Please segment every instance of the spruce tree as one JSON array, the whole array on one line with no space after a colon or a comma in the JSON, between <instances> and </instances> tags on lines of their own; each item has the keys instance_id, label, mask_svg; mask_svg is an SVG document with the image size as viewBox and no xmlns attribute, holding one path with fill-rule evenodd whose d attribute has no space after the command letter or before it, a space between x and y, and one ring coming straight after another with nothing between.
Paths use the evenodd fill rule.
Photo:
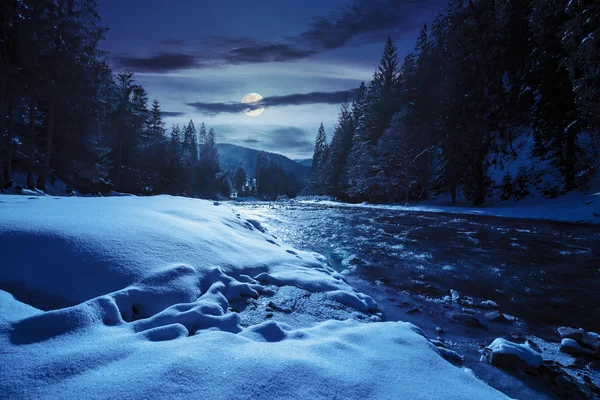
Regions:
<instances>
[{"instance_id":1,"label":"spruce tree","mask_svg":"<svg viewBox=\"0 0 600 400\"><path fill-rule=\"evenodd\" d=\"M329 155L327 164L325 167L325 177L326 193L338 198L344 196L346 192L346 179L345 174L348 158L352 145L354 134L354 125L351 111L348 102L343 102L340 112L329 149Z\"/></svg>"},{"instance_id":2,"label":"spruce tree","mask_svg":"<svg viewBox=\"0 0 600 400\"><path fill-rule=\"evenodd\" d=\"M320 195L325 194L325 175L329 148L325 130L322 122L321 122L315 142L311 172L309 180L309 185L311 193Z\"/></svg>"}]
</instances>

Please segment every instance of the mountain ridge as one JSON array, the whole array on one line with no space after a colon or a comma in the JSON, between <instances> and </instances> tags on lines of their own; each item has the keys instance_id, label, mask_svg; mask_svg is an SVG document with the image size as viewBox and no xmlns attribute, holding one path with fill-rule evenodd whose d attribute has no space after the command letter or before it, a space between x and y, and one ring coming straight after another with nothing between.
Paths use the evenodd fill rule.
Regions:
<instances>
[{"instance_id":1,"label":"mountain ridge","mask_svg":"<svg viewBox=\"0 0 600 400\"><path fill-rule=\"evenodd\" d=\"M240 160L248 176L252 178L256 178L256 163L258 154L262 152L266 154L277 163L281 165L286 174L291 174L297 177L301 183L305 183L310 172L311 168L301 164L281 154L260 150L250 148L230 143L218 143L217 147L219 151L219 159L221 168L224 170L228 169L233 171L238 167Z\"/></svg>"}]
</instances>

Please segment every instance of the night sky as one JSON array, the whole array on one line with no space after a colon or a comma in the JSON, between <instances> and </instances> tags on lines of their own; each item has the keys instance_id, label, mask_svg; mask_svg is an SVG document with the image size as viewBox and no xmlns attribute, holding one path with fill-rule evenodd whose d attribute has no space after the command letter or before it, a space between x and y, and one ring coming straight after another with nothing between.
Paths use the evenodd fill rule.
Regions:
<instances>
[{"instance_id":1,"label":"night sky","mask_svg":"<svg viewBox=\"0 0 600 400\"><path fill-rule=\"evenodd\" d=\"M150 99L157 98L161 103L168 129L172 123L187 123L191 118L198 127L202 121L216 130L218 141L285 154L292 158L310 158L315 137L321 120L330 136L337 118L340 103L362 82L370 80L380 58L387 35L394 39L401 57L413 48L419 30L423 23L430 24L436 14L444 9L447 0L288 0L263 0L254 2L239 0L175 0L168 2L161 0L100 0L98 9L104 25L110 29L100 49L110 51L109 62L116 71L128 69L136 73L136 80L147 89ZM255 117L245 115L240 104L243 97L251 91L262 95L267 106L262 115Z\"/></svg>"}]
</instances>

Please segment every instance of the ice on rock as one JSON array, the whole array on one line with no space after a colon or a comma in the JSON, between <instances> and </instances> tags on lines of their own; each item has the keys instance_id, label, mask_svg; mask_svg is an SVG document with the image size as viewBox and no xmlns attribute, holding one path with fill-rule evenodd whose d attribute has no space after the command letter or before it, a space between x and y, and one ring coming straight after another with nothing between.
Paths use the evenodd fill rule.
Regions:
<instances>
[{"instance_id":1,"label":"ice on rock","mask_svg":"<svg viewBox=\"0 0 600 400\"><path fill-rule=\"evenodd\" d=\"M502 399L507 398L468 373L446 362L421 331L412 324L388 322L363 323L352 319L336 322L335 317L360 314L368 321L378 309L374 301L354 289L318 255L294 249L293 254L267 241L272 239L260 225L243 219L224 204L215 207L212 202L166 196L146 197L31 199L3 195L0 210L0 288L0 326L0 397L61 399L146 398L161 399L201 397L216 399L342 398L373 399L456 399L473 398ZM243 324L236 307L246 304L266 304L272 301L292 306L279 320L256 320ZM312 312L321 319L305 318ZM352 313L340 313L341 309L352 309Z\"/></svg>"}]
</instances>

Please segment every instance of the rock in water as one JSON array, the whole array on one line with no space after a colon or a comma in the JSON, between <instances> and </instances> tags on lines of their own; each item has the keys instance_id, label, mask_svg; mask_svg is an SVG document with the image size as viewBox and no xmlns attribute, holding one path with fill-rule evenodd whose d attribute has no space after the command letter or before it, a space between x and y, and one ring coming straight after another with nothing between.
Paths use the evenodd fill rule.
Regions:
<instances>
[{"instance_id":1,"label":"rock in water","mask_svg":"<svg viewBox=\"0 0 600 400\"><path fill-rule=\"evenodd\" d=\"M500 338L496 338L487 348L488 352L485 357L489 363L497 367L515 370L519 370L533 368L539 368L543 362L542 356L527 344L519 344Z\"/></svg>"},{"instance_id":2,"label":"rock in water","mask_svg":"<svg viewBox=\"0 0 600 400\"><path fill-rule=\"evenodd\" d=\"M595 350L600 350L600 337L597 333L591 332L585 332L584 330L571 328L572 327L561 327L557 329L561 337L574 340L584 347Z\"/></svg>"},{"instance_id":3,"label":"rock in water","mask_svg":"<svg viewBox=\"0 0 600 400\"><path fill-rule=\"evenodd\" d=\"M451 318L455 320L466 324L469 325L477 327L481 327L482 325L480 321L474 316L470 314L466 313L455 313L453 314L452 314Z\"/></svg>"},{"instance_id":4,"label":"rock in water","mask_svg":"<svg viewBox=\"0 0 600 400\"><path fill-rule=\"evenodd\" d=\"M572 339L567 338L563 338L561 342L561 347L567 347L578 348L578 349L582 347L579 344L579 343Z\"/></svg>"},{"instance_id":5,"label":"rock in water","mask_svg":"<svg viewBox=\"0 0 600 400\"><path fill-rule=\"evenodd\" d=\"M507 320L505 316L501 312L497 311L491 311L485 314L485 315L487 319L493 322L504 322Z\"/></svg>"}]
</instances>

